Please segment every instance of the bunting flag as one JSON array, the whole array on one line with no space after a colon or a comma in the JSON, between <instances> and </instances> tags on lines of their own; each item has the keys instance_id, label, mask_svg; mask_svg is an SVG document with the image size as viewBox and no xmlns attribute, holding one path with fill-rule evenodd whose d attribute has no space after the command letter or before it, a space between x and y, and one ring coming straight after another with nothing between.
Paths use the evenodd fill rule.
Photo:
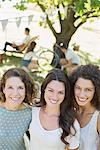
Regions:
<instances>
[{"instance_id":1,"label":"bunting flag","mask_svg":"<svg viewBox=\"0 0 100 150\"><path fill-rule=\"evenodd\" d=\"M33 15L29 15L31 16L28 16L28 25L29 25L33 18Z\"/></svg>"},{"instance_id":2,"label":"bunting flag","mask_svg":"<svg viewBox=\"0 0 100 150\"><path fill-rule=\"evenodd\" d=\"M4 32L8 23L8 19L4 20L1 21L2 27L2 29Z\"/></svg>"},{"instance_id":3,"label":"bunting flag","mask_svg":"<svg viewBox=\"0 0 100 150\"><path fill-rule=\"evenodd\" d=\"M10 20L14 19L16 23L16 26L19 27L20 27L21 22L23 17L27 17L28 23L29 26L30 22L32 22L33 16L35 15L31 14L27 14L29 13L25 14L23 12L23 16L22 14L17 17L15 13L14 17L13 15L9 16L9 14L5 19L5 15L3 19L1 12L0 14L0 21L2 25L2 30L5 31L7 24L9 21ZM32 11L32 13L33 13L33 12Z\"/></svg>"},{"instance_id":4,"label":"bunting flag","mask_svg":"<svg viewBox=\"0 0 100 150\"><path fill-rule=\"evenodd\" d=\"M45 21L47 16L47 14L45 13L41 15L42 20Z\"/></svg>"},{"instance_id":5,"label":"bunting flag","mask_svg":"<svg viewBox=\"0 0 100 150\"><path fill-rule=\"evenodd\" d=\"M17 18L16 19L16 23L17 27L19 27L21 23L21 17Z\"/></svg>"}]
</instances>

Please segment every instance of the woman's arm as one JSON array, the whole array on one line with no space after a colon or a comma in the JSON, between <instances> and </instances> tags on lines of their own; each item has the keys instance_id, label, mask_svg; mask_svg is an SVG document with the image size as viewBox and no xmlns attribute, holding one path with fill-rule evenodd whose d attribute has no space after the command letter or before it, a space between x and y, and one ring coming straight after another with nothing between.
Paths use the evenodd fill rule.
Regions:
<instances>
[{"instance_id":1,"label":"woman's arm","mask_svg":"<svg viewBox=\"0 0 100 150\"><path fill-rule=\"evenodd\" d=\"M71 149L67 148L64 150L79 150L79 148Z\"/></svg>"},{"instance_id":2,"label":"woman's arm","mask_svg":"<svg viewBox=\"0 0 100 150\"><path fill-rule=\"evenodd\" d=\"M63 67L67 69L67 67L71 67L72 65L72 60L71 59L67 60L65 58L61 58L60 60L60 64L64 66Z\"/></svg>"},{"instance_id":3,"label":"woman's arm","mask_svg":"<svg viewBox=\"0 0 100 150\"><path fill-rule=\"evenodd\" d=\"M100 112L99 114L97 124L97 129L99 136L99 148L98 146L99 149L97 150L100 150Z\"/></svg>"}]
</instances>

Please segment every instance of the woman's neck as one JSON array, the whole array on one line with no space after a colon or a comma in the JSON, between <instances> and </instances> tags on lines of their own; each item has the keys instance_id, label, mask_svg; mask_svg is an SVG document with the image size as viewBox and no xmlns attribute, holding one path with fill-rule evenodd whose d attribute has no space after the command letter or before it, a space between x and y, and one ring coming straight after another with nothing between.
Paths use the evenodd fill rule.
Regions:
<instances>
[{"instance_id":1,"label":"woman's neck","mask_svg":"<svg viewBox=\"0 0 100 150\"><path fill-rule=\"evenodd\" d=\"M58 109L53 108L55 109L52 108L44 107L42 109L43 113L47 114L46 115L51 117L52 116L59 117L60 113L60 110Z\"/></svg>"},{"instance_id":2,"label":"woman's neck","mask_svg":"<svg viewBox=\"0 0 100 150\"><path fill-rule=\"evenodd\" d=\"M3 107L7 109L7 110L11 110L14 111L23 109L25 106L23 103L19 105L14 106L13 104L13 106L5 102L4 101Z\"/></svg>"},{"instance_id":3,"label":"woman's neck","mask_svg":"<svg viewBox=\"0 0 100 150\"><path fill-rule=\"evenodd\" d=\"M96 109L92 106L88 107L80 107L78 112L81 113L85 114L86 112L86 114L89 113L93 113L95 110Z\"/></svg>"}]
</instances>

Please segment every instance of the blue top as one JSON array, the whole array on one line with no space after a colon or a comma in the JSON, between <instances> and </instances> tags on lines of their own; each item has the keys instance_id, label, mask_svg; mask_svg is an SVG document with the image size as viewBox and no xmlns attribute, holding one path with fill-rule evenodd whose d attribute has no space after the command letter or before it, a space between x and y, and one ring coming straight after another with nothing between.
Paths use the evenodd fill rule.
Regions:
<instances>
[{"instance_id":1,"label":"blue top","mask_svg":"<svg viewBox=\"0 0 100 150\"><path fill-rule=\"evenodd\" d=\"M0 150L26 150L23 137L25 132L26 132L28 128L32 118L32 115L31 108L27 107L21 110L14 111L6 110L5 108L1 108L0 106Z\"/></svg>"}]
</instances>

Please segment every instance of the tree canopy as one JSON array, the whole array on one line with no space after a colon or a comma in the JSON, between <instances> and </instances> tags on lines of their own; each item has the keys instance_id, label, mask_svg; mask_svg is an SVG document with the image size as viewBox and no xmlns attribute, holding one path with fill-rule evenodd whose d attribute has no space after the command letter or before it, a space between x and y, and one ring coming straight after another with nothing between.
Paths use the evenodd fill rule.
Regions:
<instances>
[{"instance_id":1,"label":"tree canopy","mask_svg":"<svg viewBox=\"0 0 100 150\"><path fill-rule=\"evenodd\" d=\"M26 3L33 3L38 5L36 6L39 6L44 14L44 20L42 20L41 25L47 24L51 30L56 39L57 44L58 43L63 42L67 44L68 44L71 39L72 36L76 31L83 23L87 21L87 19L94 17L98 17L100 14L100 0L21 0L19 4L18 2L16 5L16 8L24 10L25 8L26 10Z\"/></svg>"}]
</instances>

